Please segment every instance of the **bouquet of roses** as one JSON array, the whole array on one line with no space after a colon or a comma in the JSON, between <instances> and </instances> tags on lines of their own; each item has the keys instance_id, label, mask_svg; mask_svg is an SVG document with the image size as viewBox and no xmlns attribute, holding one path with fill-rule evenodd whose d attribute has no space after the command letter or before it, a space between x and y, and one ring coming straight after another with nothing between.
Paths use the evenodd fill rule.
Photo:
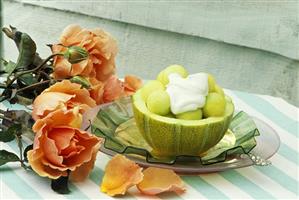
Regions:
<instances>
[{"instance_id":1,"label":"bouquet of roses","mask_svg":"<svg viewBox=\"0 0 299 200\"><path fill-rule=\"evenodd\" d=\"M10 162L15 162L19 161L26 170L33 170L40 176L52 179L52 189L60 193L65 193L69 192L67 185L68 180L81 181L85 179L93 168L102 139L81 129L83 114L88 110L100 104L113 101L119 98L133 94L142 84L140 79L132 75L126 76L123 81L118 79L115 73L115 58L118 50L116 40L108 33L100 29L87 30L77 25L69 25L63 32L57 44L48 45L51 49L52 54L43 60L36 51L36 45L29 35L19 31L15 27L3 28L3 32L14 41L19 51L19 55L16 62L3 60L1 61L4 67L1 73L2 80L0 85L1 91L0 102L4 101L14 104L21 104L26 106L26 110L0 110L1 125L0 134L0 142L9 142L15 140L19 145L20 155L1 149L0 154L0 166ZM155 194L165 191L184 191L183 183L173 171L154 168L149 168L143 171L138 165L121 155L117 155L108 163L101 187L102 191L112 196L125 193L128 188L135 185L145 194ZM32 143L25 148L22 141L24 137L32 139ZM161 179L157 182L154 177L160 177L167 175L168 179Z\"/></svg>"}]
</instances>

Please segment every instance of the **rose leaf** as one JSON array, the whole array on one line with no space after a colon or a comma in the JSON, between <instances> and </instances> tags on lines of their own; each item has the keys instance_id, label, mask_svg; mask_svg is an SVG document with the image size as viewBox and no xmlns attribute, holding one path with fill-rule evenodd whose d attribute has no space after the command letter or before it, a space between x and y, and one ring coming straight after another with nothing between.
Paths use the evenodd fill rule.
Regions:
<instances>
[{"instance_id":1,"label":"rose leaf","mask_svg":"<svg viewBox=\"0 0 299 200\"><path fill-rule=\"evenodd\" d=\"M11 152L9 152L5 150L0 150L0 166L5 164L9 162L13 162L20 161L19 157L15 154Z\"/></svg>"},{"instance_id":2,"label":"rose leaf","mask_svg":"<svg viewBox=\"0 0 299 200\"><path fill-rule=\"evenodd\" d=\"M0 141L3 142L9 142L15 139L15 135L14 134L13 135L11 131L7 130L3 130L1 131L0 132Z\"/></svg>"},{"instance_id":3,"label":"rose leaf","mask_svg":"<svg viewBox=\"0 0 299 200\"><path fill-rule=\"evenodd\" d=\"M24 155L24 161L27 162L28 162L27 153L28 151L33 149L33 144L29 145L24 149L23 157Z\"/></svg>"},{"instance_id":4,"label":"rose leaf","mask_svg":"<svg viewBox=\"0 0 299 200\"><path fill-rule=\"evenodd\" d=\"M60 194L66 194L70 193L70 191L68 187L68 176L62 176L57 179L52 179L51 184L51 189Z\"/></svg>"}]
</instances>

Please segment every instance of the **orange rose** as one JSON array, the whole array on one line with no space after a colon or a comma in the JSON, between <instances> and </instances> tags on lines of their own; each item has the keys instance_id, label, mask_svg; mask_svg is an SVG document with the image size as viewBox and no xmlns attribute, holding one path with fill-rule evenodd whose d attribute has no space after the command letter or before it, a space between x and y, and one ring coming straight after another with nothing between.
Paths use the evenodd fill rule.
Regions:
<instances>
[{"instance_id":1,"label":"orange rose","mask_svg":"<svg viewBox=\"0 0 299 200\"><path fill-rule=\"evenodd\" d=\"M138 77L131 75L127 75L126 77L125 75L124 82L124 88L126 95L131 95L135 93L138 89L142 87L142 83L141 79L138 78Z\"/></svg>"},{"instance_id":2,"label":"orange rose","mask_svg":"<svg viewBox=\"0 0 299 200\"><path fill-rule=\"evenodd\" d=\"M33 110L32 115L35 120L42 118L46 116L51 112L57 109L62 109L67 110L71 108L78 107L80 113L82 114L85 110L90 108L96 106L95 101L91 98L87 89L81 88L80 84L70 82L69 80L63 80L62 82L58 82L42 92L33 102Z\"/></svg>"},{"instance_id":3,"label":"orange rose","mask_svg":"<svg viewBox=\"0 0 299 200\"><path fill-rule=\"evenodd\" d=\"M74 64L69 63L63 56L59 56L54 59L54 77L59 79L64 78L71 77L77 75L81 75L87 77L94 77L101 81L107 80L115 71L115 57L118 51L117 46L116 40L108 33L100 29L91 29L93 30L83 29L77 25L70 25L65 28L60 38L60 45L57 44L52 46L52 53L58 53L66 51L66 46L78 46L86 50L89 54L89 58L78 63Z\"/></svg>"},{"instance_id":4,"label":"orange rose","mask_svg":"<svg viewBox=\"0 0 299 200\"><path fill-rule=\"evenodd\" d=\"M113 75L104 83L95 79L89 79L90 84L91 82L90 96L95 100L97 104L105 103L113 101L121 97L131 95L135 93L142 85L142 81L138 78L136 76L130 75L129 75L124 78L124 82L120 80L114 75Z\"/></svg>"},{"instance_id":5,"label":"orange rose","mask_svg":"<svg viewBox=\"0 0 299 200\"><path fill-rule=\"evenodd\" d=\"M37 120L33 128L36 133L34 141L33 150L28 151L27 156L28 156L28 160L33 170L42 177L48 177L55 180L61 176L67 176L69 171L72 179L79 181L87 177L92 168L93 168L97 152L98 152L101 140L85 131L82 131L76 128L70 127L73 121L76 121L77 115L72 109L67 111L59 110L52 112L42 119Z\"/></svg>"}]
</instances>

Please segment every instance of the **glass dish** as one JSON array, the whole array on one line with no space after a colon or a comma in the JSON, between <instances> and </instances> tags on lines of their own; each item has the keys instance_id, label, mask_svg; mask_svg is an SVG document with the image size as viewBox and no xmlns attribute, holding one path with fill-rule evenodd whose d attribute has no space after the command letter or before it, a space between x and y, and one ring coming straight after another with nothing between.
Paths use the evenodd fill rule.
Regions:
<instances>
[{"instance_id":1,"label":"glass dish","mask_svg":"<svg viewBox=\"0 0 299 200\"><path fill-rule=\"evenodd\" d=\"M137 163L143 166L156 166L171 169L179 173L204 173L227 170L228 169L249 166L255 164L259 164L264 165L269 163L262 159L269 159L278 150L280 142L278 135L269 125L257 118L248 116L245 112L240 112L236 113L230 125L229 129L221 141L217 145L210 149L203 155L193 156L183 155L163 158L155 157L151 154L151 148L142 137L136 125L132 111L131 98L127 97L110 103L101 105L86 113L84 117L85 125L84 129L91 124L91 132L96 135L105 139L104 143L100 150L105 153L112 156L118 153L123 154Z\"/></svg>"}]
</instances>

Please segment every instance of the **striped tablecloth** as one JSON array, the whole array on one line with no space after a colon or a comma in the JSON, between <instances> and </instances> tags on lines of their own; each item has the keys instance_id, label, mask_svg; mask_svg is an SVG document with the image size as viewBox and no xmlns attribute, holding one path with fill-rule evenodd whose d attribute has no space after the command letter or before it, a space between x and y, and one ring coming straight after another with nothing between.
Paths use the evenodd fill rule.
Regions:
<instances>
[{"instance_id":1,"label":"striped tablecloth","mask_svg":"<svg viewBox=\"0 0 299 200\"><path fill-rule=\"evenodd\" d=\"M283 199L298 198L298 160L299 110L282 99L269 96L252 94L236 91L226 90L226 93L231 96L237 109L243 110L249 114L262 120L274 128L278 133L281 139L281 145L279 151L271 159L272 165L265 167L254 166L226 171L224 172L198 175L188 176L181 176L186 184L187 190L184 194L180 195L172 194L161 194L151 199L251 199ZM102 193L99 191L99 185L103 176L105 166L109 159L106 155L99 153L94 170L92 172L89 179L81 183L71 183L70 186L72 193L67 195L58 195L50 189L50 181L45 178L42 178L29 171L27 172L20 168L18 163L14 163L0 167L1 180L0 184L0 199L114 199ZM128 193L123 199L150 199L150 197L139 194L136 188L131 188ZM1 149L16 150L17 148L14 143L1 144ZM3 103L2 108L9 107L9 104Z\"/></svg>"}]
</instances>

